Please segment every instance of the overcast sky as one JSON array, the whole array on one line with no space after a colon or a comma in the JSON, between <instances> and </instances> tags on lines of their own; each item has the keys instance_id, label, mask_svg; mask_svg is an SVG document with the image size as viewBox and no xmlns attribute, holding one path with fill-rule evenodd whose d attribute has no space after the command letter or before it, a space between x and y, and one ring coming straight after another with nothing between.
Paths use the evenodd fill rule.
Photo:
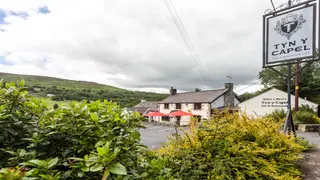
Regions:
<instances>
[{"instance_id":1,"label":"overcast sky","mask_svg":"<svg viewBox=\"0 0 320 180\"><path fill-rule=\"evenodd\" d=\"M223 88L225 82L231 81L225 76L232 76L232 80L238 91L258 80L257 73L261 70L262 52L262 16L265 10L271 7L270 0L226 0L222 1L202 0L172 0L189 37L210 80L210 88L206 83L196 64L190 55L169 13L163 0L37 0L1 0L0 7L0 72L51 76L79 80L93 81L129 89L146 91L165 92L172 86L181 91L192 90L197 87L201 89ZM238 93L259 89L261 85L257 84ZM285 1L275 0L276 5Z\"/></svg>"}]
</instances>

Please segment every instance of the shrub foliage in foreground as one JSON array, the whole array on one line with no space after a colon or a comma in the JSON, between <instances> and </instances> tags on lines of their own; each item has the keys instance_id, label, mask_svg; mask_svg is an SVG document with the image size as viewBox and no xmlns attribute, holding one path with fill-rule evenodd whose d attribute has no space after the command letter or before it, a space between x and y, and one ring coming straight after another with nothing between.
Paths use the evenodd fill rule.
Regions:
<instances>
[{"instance_id":1,"label":"shrub foliage in foreground","mask_svg":"<svg viewBox=\"0 0 320 180\"><path fill-rule=\"evenodd\" d=\"M187 133L182 137L176 139L172 139L167 145L158 151L159 155L167 159L167 167L172 168L172 175L178 178L185 179L298 179L300 174L294 164L300 157L299 153L304 149L302 146L298 145L292 137L281 134L279 130L281 125L271 119L265 118L251 120L244 116L235 115L228 115L218 116L203 124L196 129L193 122L190 126L191 132Z\"/></svg>"},{"instance_id":2,"label":"shrub foliage in foreground","mask_svg":"<svg viewBox=\"0 0 320 180\"><path fill-rule=\"evenodd\" d=\"M117 104L105 101L102 103L98 101L91 103L74 103L68 108L62 107L54 109L47 109L43 101L28 96L23 81L16 87L14 83L7 83L0 91L0 111L1 115L0 122L0 139L2 139L0 145L0 168L7 167L12 167L8 169L2 169L0 173L0 179L6 179L11 176L21 175L38 179L99 179L116 178L121 179L133 176L139 176L139 163L138 159L143 151L138 130L140 126L141 118L138 114L130 113L126 113Z\"/></svg>"},{"instance_id":3,"label":"shrub foliage in foreground","mask_svg":"<svg viewBox=\"0 0 320 180\"><path fill-rule=\"evenodd\" d=\"M146 150L140 143L140 135L138 131L142 119L138 114L127 113L115 103L105 101L73 103L68 107L47 108L44 101L29 96L22 81L17 85L7 82L0 90L0 179L16 180L29 179L41 180L76 179L115 179L120 180L135 179L152 180L195 179L290 179L299 178L299 173L294 165L300 153L304 148L296 143L293 137L282 135L279 130L281 125L270 118L253 120L235 115L219 114L210 121L197 128L194 120L190 126L190 133L176 139L171 139L167 145L159 150L154 152Z\"/></svg>"},{"instance_id":4,"label":"shrub foliage in foreground","mask_svg":"<svg viewBox=\"0 0 320 180\"><path fill-rule=\"evenodd\" d=\"M26 88L24 88L24 81L22 81L16 86L13 82L4 84L3 84L1 80L0 85L1 86L0 93L0 149L9 150L14 150L26 147L29 143L23 138L30 138L38 126L39 121L42 115L46 108L46 106L43 101L29 96ZM10 154L4 152L0 150L0 167L5 166L7 163Z\"/></svg>"}]
</instances>

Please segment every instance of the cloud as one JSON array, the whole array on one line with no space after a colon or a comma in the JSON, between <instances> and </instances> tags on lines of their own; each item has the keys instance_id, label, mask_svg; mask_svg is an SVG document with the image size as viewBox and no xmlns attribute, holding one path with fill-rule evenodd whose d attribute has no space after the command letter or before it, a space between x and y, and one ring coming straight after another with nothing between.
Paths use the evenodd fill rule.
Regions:
<instances>
[{"instance_id":1,"label":"cloud","mask_svg":"<svg viewBox=\"0 0 320 180\"><path fill-rule=\"evenodd\" d=\"M210 80L208 85L188 51L163 1L138 0L134 1L126 0L111 1L101 0L92 1L86 0L31 0L27 2L20 0L12 0L1 4L1 8L6 12L26 13L28 18L22 18L9 13L3 19L6 24L0 22L0 54L4 60L0 61L2 70L7 72L45 75L80 80L87 80L137 90L148 90L162 92L172 86L182 91L192 90L196 87L203 89L220 88L229 79L225 76L232 76L232 80L239 90L257 79L257 75L261 68L261 48L262 16L265 9L271 7L270 2L266 1L246 0L215 1L203 0L199 1L183 0L172 1L184 25L186 31L193 45Z\"/></svg>"}]
</instances>

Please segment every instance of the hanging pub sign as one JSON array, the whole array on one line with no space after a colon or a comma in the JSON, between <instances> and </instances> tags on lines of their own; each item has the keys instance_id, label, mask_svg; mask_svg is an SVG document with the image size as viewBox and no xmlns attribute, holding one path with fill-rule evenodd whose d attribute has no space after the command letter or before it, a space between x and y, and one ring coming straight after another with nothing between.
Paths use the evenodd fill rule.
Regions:
<instances>
[{"instance_id":1,"label":"hanging pub sign","mask_svg":"<svg viewBox=\"0 0 320 180\"><path fill-rule=\"evenodd\" d=\"M294 62L296 60L308 59L316 57L316 38L319 37L316 33L316 28L317 20L316 13L317 9L316 7L316 3L311 4L307 3L302 6L297 7L293 7L289 9L272 12L263 16L263 67L273 66L286 64Z\"/></svg>"}]
</instances>

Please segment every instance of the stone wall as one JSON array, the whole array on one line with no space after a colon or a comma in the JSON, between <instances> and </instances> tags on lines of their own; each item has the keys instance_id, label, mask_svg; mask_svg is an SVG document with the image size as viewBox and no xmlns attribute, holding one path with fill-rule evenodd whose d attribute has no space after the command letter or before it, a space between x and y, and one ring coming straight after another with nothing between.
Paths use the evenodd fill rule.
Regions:
<instances>
[{"instance_id":1,"label":"stone wall","mask_svg":"<svg viewBox=\"0 0 320 180\"><path fill-rule=\"evenodd\" d=\"M320 125L318 124L299 124L298 127L297 131L302 132L319 132Z\"/></svg>"}]
</instances>

